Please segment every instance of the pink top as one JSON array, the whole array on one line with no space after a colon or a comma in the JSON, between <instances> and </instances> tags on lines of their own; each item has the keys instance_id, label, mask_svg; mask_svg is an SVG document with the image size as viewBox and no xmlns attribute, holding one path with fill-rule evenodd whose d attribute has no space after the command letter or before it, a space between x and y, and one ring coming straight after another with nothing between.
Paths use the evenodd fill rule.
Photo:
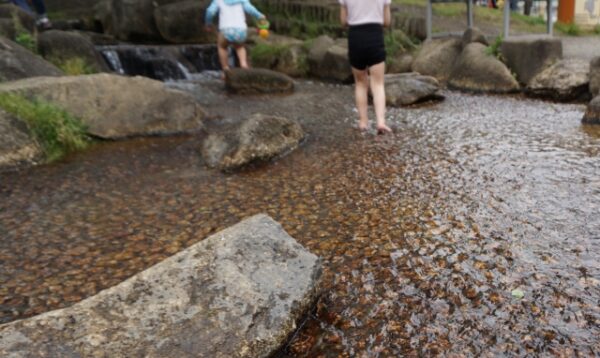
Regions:
<instances>
[{"instance_id":1,"label":"pink top","mask_svg":"<svg viewBox=\"0 0 600 358\"><path fill-rule=\"evenodd\" d=\"M358 25L370 23L384 24L384 6L391 4L391 0L338 0L342 6L346 6L348 13L348 25Z\"/></svg>"}]
</instances>

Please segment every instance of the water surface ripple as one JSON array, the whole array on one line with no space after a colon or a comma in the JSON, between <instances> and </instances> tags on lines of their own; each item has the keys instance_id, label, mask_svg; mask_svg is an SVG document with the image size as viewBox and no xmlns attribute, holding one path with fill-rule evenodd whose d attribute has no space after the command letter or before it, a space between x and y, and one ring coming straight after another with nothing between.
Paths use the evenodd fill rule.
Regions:
<instances>
[{"instance_id":1,"label":"water surface ripple","mask_svg":"<svg viewBox=\"0 0 600 358\"><path fill-rule=\"evenodd\" d=\"M215 130L252 112L276 113L300 120L310 136L301 149L276 162L228 175L205 169L197 151L203 136L144 139L102 144L57 164L0 175L0 322L7 322L71 304L115 284L213 233L255 213L265 212L277 219L293 237L325 260L324 296L281 355L298 357L465 356L595 356L600 354L600 130L580 125L584 106L561 105L510 97L491 97L449 93L445 103L390 111L389 117L397 132L391 136L360 135L353 127L352 88L303 82L293 97L227 97L213 79L200 83L179 83L172 86L193 92L215 117L208 126ZM525 292L521 300L510 295L515 288Z\"/></svg>"}]
</instances>

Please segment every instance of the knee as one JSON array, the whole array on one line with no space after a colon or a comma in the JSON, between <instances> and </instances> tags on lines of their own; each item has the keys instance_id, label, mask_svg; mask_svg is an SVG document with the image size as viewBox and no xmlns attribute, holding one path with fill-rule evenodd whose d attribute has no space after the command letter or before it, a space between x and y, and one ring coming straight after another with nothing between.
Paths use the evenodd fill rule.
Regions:
<instances>
[{"instance_id":1,"label":"knee","mask_svg":"<svg viewBox=\"0 0 600 358\"><path fill-rule=\"evenodd\" d=\"M354 74L355 83L358 85L367 86L368 86L369 80L369 79L368 75L366 71L362 72L358 72Z\"/></svg>"}]
</instances>

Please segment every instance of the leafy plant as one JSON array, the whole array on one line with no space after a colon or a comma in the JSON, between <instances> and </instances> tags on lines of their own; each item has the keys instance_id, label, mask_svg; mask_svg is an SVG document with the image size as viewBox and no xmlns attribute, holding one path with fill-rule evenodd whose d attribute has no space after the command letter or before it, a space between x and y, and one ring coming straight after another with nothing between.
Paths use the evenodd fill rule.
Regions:
<instances>
[{"instance_id":1,"label":"leafy plant","mask_svg":"<svg viewBox=\"0 0 600 358\"><path fill-rule=\"evenodd\" d=\"M86 128L80 121L61 108L53 104L39 100L31 100L16 94L4 93L0 95L0 108L14 115L22 120L26 123L34 137L42 148L46 156L46 160L50 162L59 159L68 153L84 149L89 145L89 138L86 133Z\"/></svg>"},{"instance_id":2,"label":"leafy plant","mask_svg":"<svg viewBox=\"0 0 600 358\"><path fill-rule=\"evenodd\" d=\"M260 67L270 68L276 64L277 60L288 47L284 45L279 45L260 43L253 47L250 51L250 57L253 65Z\"/></svg>"},{"instance_id":3,"label":"leafy plant","mask_svg":"<svg viewBox=\"0 0 600 358\"><path fill-rule=\"evenodd\" d=\"M501 36L497 36L493 43L488 46L485 50L485 53L488 55L493 56L499 59L501 59L501 53L500 49L503 41L503 37Z\"/></svg>"}]
</instances>

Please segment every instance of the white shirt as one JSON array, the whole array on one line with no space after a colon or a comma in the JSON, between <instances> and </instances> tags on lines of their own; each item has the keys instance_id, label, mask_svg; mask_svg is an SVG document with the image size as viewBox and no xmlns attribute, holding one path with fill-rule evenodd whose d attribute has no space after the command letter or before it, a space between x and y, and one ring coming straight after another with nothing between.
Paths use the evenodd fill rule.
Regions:
<instances>
[{"instance_id":1,"label":"white shirt","mask_svg":"<svg viewBox=\"0 0 600 358\"><path fill-rule=\"evenodd\" d=\"M372 23L384 24L384 7L391 4L391 0L339 0L339 2L342 6L346 6L348 14L348 25L358 25Z\"/></svg>"}]
</instances>

